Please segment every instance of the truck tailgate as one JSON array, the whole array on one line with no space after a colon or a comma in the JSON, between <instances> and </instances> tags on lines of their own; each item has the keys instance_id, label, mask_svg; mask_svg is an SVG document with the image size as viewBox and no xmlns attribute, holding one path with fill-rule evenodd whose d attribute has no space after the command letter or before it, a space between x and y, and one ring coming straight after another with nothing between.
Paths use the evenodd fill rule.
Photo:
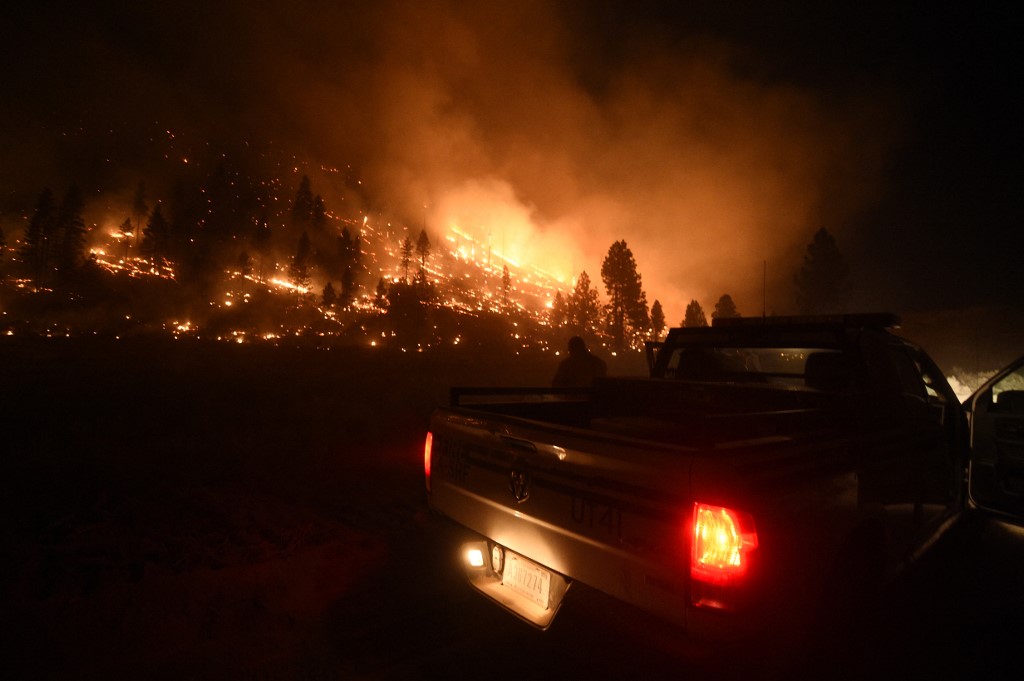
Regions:
<instances>
[{"instance_id":1,"label":"truck tailgate","mask_svg":"<svg viewBox=\"0 0 1024 681\"><path fill-rule=\"evenodd\" d=\"M688 581L687 528L692 507L687 503L691 457L688 449L614 437L557 426L557 445L545 441L546 424L508 417L492 420L458 409L439 409L433 416L431 430L433 435L430 506L495 543L568 579L576 580L685 625ZM662 473L652 478L652 466Z\"/></svg>"}]
</instances>

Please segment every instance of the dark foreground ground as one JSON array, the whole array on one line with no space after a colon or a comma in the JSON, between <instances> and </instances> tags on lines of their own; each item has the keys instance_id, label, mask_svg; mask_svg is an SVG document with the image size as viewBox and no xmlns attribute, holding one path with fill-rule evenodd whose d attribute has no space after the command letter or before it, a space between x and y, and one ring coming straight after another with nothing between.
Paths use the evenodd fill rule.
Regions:
<instances>
[{"instance_id":1,"label":"dark foreground ground","mask_svg":"<svg viewBox=\"0 0 1024 681\"><path fill-rule=\"evenodd\" d=\"M531 678L719 678L760 666L755 654L694 663L675 656L627 617L603 618L601 601L569 602L550 631L538 633L488 604L465 586L452 560L453 529L427 512L421 481L421 440L432 405L444 401L450 385L546 384L555 358L481 357L447 353L417 354L144 343L62 342L0 344L0 618L3 678L294 679ZM830 659L834 676L854 667L861 678L1021 679L1018 642L1024 632L1024 533L984 518L957 526L914 571L893 588L856 659Z\"/></svg>"}]
</instances>

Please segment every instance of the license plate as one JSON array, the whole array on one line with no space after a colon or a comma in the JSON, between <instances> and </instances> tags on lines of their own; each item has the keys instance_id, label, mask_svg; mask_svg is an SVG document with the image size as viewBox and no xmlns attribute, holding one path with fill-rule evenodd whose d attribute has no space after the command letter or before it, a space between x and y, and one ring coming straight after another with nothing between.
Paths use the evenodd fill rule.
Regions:
<instances>
[{"instance_id":1,"label":"license plate","mask_svg":"<svg viewBox=\"0 0 1024 681\"><path fill-rule=\"evenodd\" d=\"M528 598L541 607L547 609L549 604L549 596L551 580L550 572L526 559L511 552L507 552L502 584L519 594Z\"/></svg>"}]
</instances>

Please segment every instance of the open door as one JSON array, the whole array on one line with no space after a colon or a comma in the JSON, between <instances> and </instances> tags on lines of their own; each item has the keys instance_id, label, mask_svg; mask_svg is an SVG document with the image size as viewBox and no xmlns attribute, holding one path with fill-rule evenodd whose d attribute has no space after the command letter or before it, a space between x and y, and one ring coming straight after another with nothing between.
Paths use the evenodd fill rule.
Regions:
<instances>
[{"instance_id":1,"label":"open door","mask_svg":"<svg viewBox=\"0 0 1024 681\"><path fill-rule=\"evenodd\" d=\"M982 386L965 404L971 426L971 449L968 473L968 489L969 501L973 506L1002 516L1019 523L1024 521L1024 357L1021 357Z\"/></svg>"}]
</instances>

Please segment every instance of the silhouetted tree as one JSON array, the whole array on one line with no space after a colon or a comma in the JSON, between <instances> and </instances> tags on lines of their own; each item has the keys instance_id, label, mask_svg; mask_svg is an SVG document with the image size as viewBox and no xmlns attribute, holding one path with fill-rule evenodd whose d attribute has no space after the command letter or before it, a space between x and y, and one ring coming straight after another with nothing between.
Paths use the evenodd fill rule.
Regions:
<instances>
[{"instance_id":1,"label":"silhouetted tree","mask_svg":"<svg viewBox=\"0 0 1024 681\"><path fill-rule=\"evenodd\" d=\"M404 276L403 281L408 282L409 267L413 251L413 245L410 238L408 236L402 243L400 248L401 256L401 262L404 272Z\"/></svg>"},{"instance_id":2,"label":"silhouetted tree","mask_svg":"<svg viewBox=\"0 0 1024 681\"><path fill-rule=\"evenodd\" d=\"M704 312L700 304L694 299L687 305L684 318L682 322L682 326L691 328L696 327L707 327L708 323Z\"/></svg>"},{"instance_id":3,"label":"silhouetted tree","mask_svg":"<svg viewBox=\"0 0 1024 681\"><path fill-rule=\"evenodd\" d=\"M716 304L711 316L714 319L734 318L740 316L733 300L729 294L723 294Z\"/></svg>"},{"instance_id":4,"label":"silhouetted tree","mask_svg":"<svg viewBox=\"0 0 1024 681\"><path fill-rule=\"evenodd\" d=\"M384 278L382 276L378 282L375 292L374 305L379 309L383 310L387 305L387 286Z\"/></svg>"},{"instance_id":5,"label":"silhouetted tree","mask_svg":"<svg viewBox=\"0 0 1024 681\"><path fill-rule=\"evenodd\" d=\"M304 231L299 239L296 251L291 260L288 271L289 279L295 286L308 291L311 282L309 270L309 263L311 255L311 243L308 234Z\"/></svg>"},{"instance_id":6,"label":"silhouetted tree","mask_svg":"<svg viewBox=\"0 0 1024 681\"><path fill-rule=\"evenodd\" d=\"M591 286L591 280L584 270L577 280L574 290L567 303L566 310L566 324L577 335L591 334L598 321L600 312L599 295L597 289Z\"/></svg>"},{"instance_id":7,"label":"silhouetted tree","mask_svg":"<svg viewBox=\"0 0 1024 681\"><path fill-rule=\"evenodd\" d=\"M549 322L552 327L558 328L566 324L567 318L567 303L566 298L562 296L561 292L556 292L549 315Z\"/></svg>"},{"instance_id":8,"label":"silhouetted tree","mask_svg":"<svg viewBox=\"0 0 1024 681\"><path fill-rule=\"evenodd\" d=\"M638 338L646 334L649 324L646 299L633 255L624 240L613 243L602 264L601 274L609 299L607 307L607 327L616 348L620 350L629 345L634 345Z\"/></svg>"},{"instance_id":9,"label":"silhouetted tree","mask_svg":"<svg viewBox=\"0 0 1024 681\"><path fill-rule=\"evenodd\" d=\"M652 333L655 340L660 337L666 326L666 319L660 301L656 299L652 305L650 315Z\"/></svg>"},{"instance_id":10,"label":"silhouetted tree","mask_svg":"<svg viewBox=\"0 0 1024 681\"><path fill-rule=\"evenodd\" d=\"M322 232L326 226L327 222L326 212L324 202L321 196L318 193L314 198L311 213L311 220L313 228L317 232Z\"/></svg>"},{"instance_id":11,"label":"silhouetted tree","mask_svg":"<svg viewBox=\"0 0 1024 681\"><path fill-rule=\"evenodd\" d=\"M85 259L87 229L82 214L84 207L84 201L81 193L77 186L72 186L66 194L58 211L56 228L59 236L57 259L57 265L60 271L67 274L78 269Z\"/></svg>"},{"instance_id":12,"label":"silhouetted tree","mask_svg":"<svg viewBox=\"0 0 1024 681\"><path fill-rule=\"evenodd\" d=\"M314 205L314 200L308 176L303 175L296 193L292 208L292 219L294 224L301 227L311 222L313 217Z\"/></svg>"},{"instance_id":13,"label":"silhouetted tree","mask_svg":"<svg viewBox=\"0 0 1024 681\"><path fill-rule=\"evenodd\" d=\"M801 314L817 314L843 311L847 300L847 284L849 269L833 238L825 228L821 228L815 234L812 242L808 245L802 266L795 278L797 304Z\"/></svg>"},{"instance_id":14,"label":"silhouetted tree","mask_svg":"<svg viewBox=\"0 0 1024 681\"><path fill-rule=\"evenodd\" d=\"M421 230L415 247L417 255L419 256L421 269L425 268L425 264L431 249L431 244L425 230Z\"/></svg>"},{"instance_id":15,"label":"silhouetted tree","mask_svg":"<svg viewBox=\"0 0 1024 681\"><path fill-rule=\"evenodd\" d=\"M48 188L44 188L38 200L33 215L26 229L22 240L21 257L37 287L44 285L49 274L51 252L56 232L56 223L57 217L54 193Z\"/></svg>"},{"instance_id":16,"label":"silhouetted tree","mask_svg":"<svg viewBox=\"0 0 1024 681\"><path fill-rule=\"evenodd\" d=\"M322 293L322 303L325 308L329 308L336 304L337 298L333 285L329 282L325 286Z\"/></svg>"},{"instance_id":17,"label":"silhouetted tree","mask_svg":"<svg viewBox=\"0 0 1024 681\"><path fill-rule=\"evenodd\" d=\"M127 259L128 255L129 246L134 229L134 227L130 217L126 217L119 227L119 231L125 244L124 253L124 258Z\"/></svg>"},{"instance_id":18,"label":"silhouetted tree","mask_svg":"<svg viewBox=\"0 0 1024 681\"><path fill-rule=\"evenodd\" d=\"M361 262L361 239L358 232L353 236L345 226L337 240L336 278L342 279L346 276L350 277L353 290L358 287L360 277L359 275L362 269ZM347 276L345 270L350 270Z\"/></svg>"},{"instance_id":19,"label":"silhouetted tree","mask_svg":"<svg viewBox=\"0 0 1024 681\"><path fill-rule=\"evenodd\" d=\"M340 303L347 308L354 301L358 287L355 278L355 271L350 265L343 270L341 280L341 290Z\"/></svg>"},{"instance_id":20,"label":"silhouetted tree","mask_svg":"<svg viewBox=\"0 0 1024 681\"><path fill-rule=\"evenodd\" d=\"M167 258L170 239L170 226L163 214L161 204L158 203L154 208L143 231L142 252L155 264L158 259L163 259Z\"/></svg>"}]
</instances>

